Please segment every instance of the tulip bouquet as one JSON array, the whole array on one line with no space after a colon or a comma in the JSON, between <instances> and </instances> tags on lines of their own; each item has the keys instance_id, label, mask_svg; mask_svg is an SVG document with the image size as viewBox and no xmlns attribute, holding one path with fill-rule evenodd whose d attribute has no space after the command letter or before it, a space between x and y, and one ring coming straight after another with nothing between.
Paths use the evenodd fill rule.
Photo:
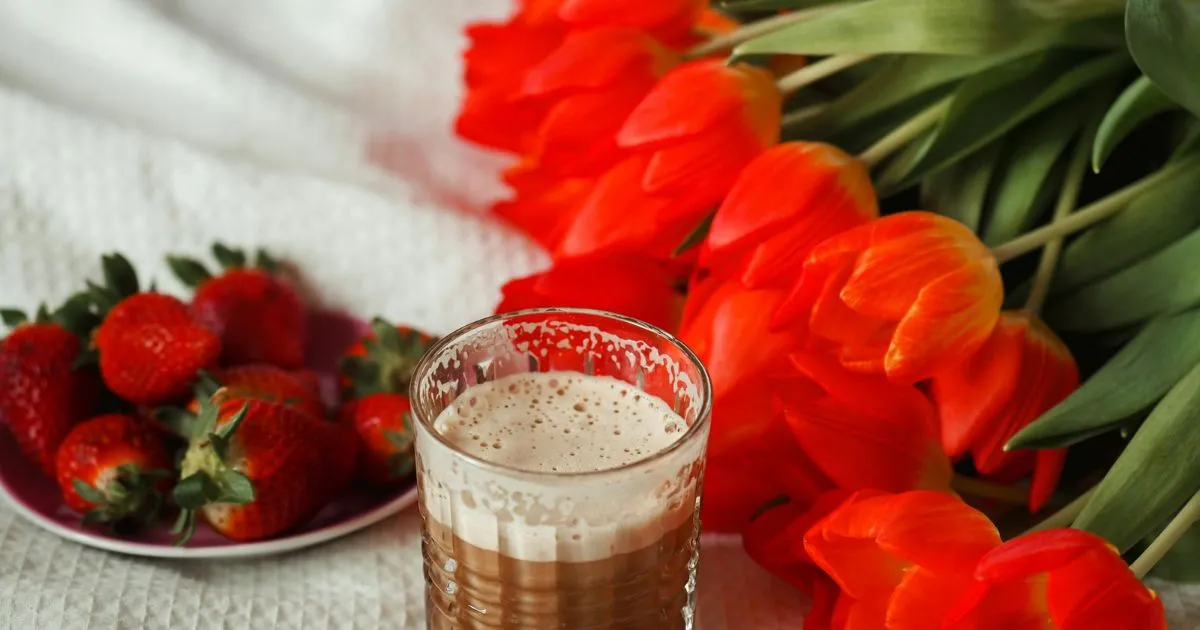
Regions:
<instances>
[{"instance_id":1,"label":"tulip bouquet","mask_svg":"<svg viewBox=\"0 0 1200 630\"><path fill-rule=\"evenodd\" d=\"M465 98L456 126L461 137L517 156L503 176L514 195L492 209L553 253L549 270L505 285L499 311L538 306L593 307L624 313L674 331L702 357L712 374L715 403L702 517L706 529L741 533L751 557L813 598L807 628L1151 629L1165 627L1162 603L1140 578L1188 579L1200 576L1200 429L1200 283L1189 269L1200 257L1200 81L1200 5L1183 0L732 0L712 6L699 0L522 0L509 20L469 26Z\"/></svg>"}]
</instances>

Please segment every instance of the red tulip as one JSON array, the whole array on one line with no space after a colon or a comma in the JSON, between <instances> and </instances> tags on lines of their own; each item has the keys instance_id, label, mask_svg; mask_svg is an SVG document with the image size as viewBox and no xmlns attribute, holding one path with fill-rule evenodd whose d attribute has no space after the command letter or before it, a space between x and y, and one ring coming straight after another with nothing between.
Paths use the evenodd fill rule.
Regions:
<instances>
[{"instance_id":1,"label":"red tulip","mask_svg":"<svg viewBox=\"0 0 1200 630\"><path fill-rule=\"evenodd\" d=\"M970 451L977 470L984 476L997 474L1023 476L1032 470L1034 474L1030 502L1031 509L1036 511L1046 504L1056 485L1066 456L1066 449L1005 452L1004 446L1015 434L1043 413L1065 399L1079 384L1079 374L1071 353L1057 336L1036 318L1019 311L1005 311L984 346L965 362L935 375L931 384L931 392L939 413L943 446L949 456L958 457Z\"/></svg>"},{"instance_id":2,"label":"red tulip","mask_svg":"<svg viewBox=\"0 0 1200 630\"><path fill-rule=\"evenodd\" d=\"M673 331L679 309L679 294L674 290L672 275L662 263L629 256L615 257L594 257L556 261L550 269L540 273L510 281L501 288L503 297L495 312L501 312L544 307L569 307L599 309L628 316Z\"/></svg>"},{"instance_id":3,"label":"red tulip","mask_svg":"<svg viewBox=\"0 0 1200 630\"><path fill-rule=\"evenodd\" d=\"M833 616L833 628L858 630L925 630L942 628L942 621L961 595L970 587L970 578L980 558L1001 543L998 533L989 520L951 495L936 492L919 491L893 495L868 492L856 494L807 531L803 543L811 559L835 581L842 591Z\"/></svg>"},{"instance_id":4,"label":"red tulip","mask_svg":"<svg viewBox=\"0 0 1200 630\"><path fill-rule=\"evenodd\" d=\"M686 46L697 41L692 29L701 20L707 4L706 0L654 0L648 2L644 0L561 0L558 14L561 19L575 27L592 27L600 25L614 25L634 27L644 30L665 41Z\"/></svg>"},{"instance_id":5,"label":"red tulip","mask_svg":"<svg viewBox=\"0 0 1200 630\"><path fill-rule=\"evenodd\" d=\"M465 31L471 42L464 55L467 92L455 124L456 133L462 137L487 147L518 153L532 147L536 129L548 111L548 103L521 97L525 72L548 55L559 45L567 30L559 23L534 20L523 11L502 24L483 23L470 25Z\"/></svg>"},{"instance_id":6,"label":"red tulip","mask_svg":"<svg viewBox=\"0 0 1200 630\"><path fill-rule=\"evenodd\" d=\"M832 145L807 142L789 142L767 149L744 168L713 219L700 264L716 274L737 274L747 286L758 287L792 281L800 275L804 262L817 244L848 229L862 225L878 217L878 206L867 168L860 162Z\"/></svg>"},{"instance_id":7,"label":"red tulip","mask_svg":"<svg viewBox=\"0 0 1200 630\"><path fill-rule=\"evenodd\" d=\"M559 47L525 73L522 94L524 98L550 102L547 113L536 130L531 156L543 173L550 175L584 175L598 172L612 165L619 156L615 136L628 116L647 94L661 75L679 62L678 55L642 31L626 27L602 27L569 32Z\"/></svg>"},{"instance_id":8,"label":"red tulip","mask_svg":"<svg viewBox=\"0 0 1200 630\"><path fill-rule=\"evenodd\" d=\"M844 490L834 490L819 496L812 502L789 500L784 504L766 509L743 530L743 545L748 554L756 563L808 595L811 603L804 625L805 630L830 630L835 604L841 591L833 580L814 564L804 545L805 532L856 493ZM869 492L861 492L860 497L872 496Z\"/></svg>"},{"instance_id":9,"label":"red tulip","mask_svg":"<svg viewBox=\"0 0 1200 630\"><path fill-rule=\"evenodd\" d=\"M784 381L776 391L783 404L784 416L797 442L814 464L840 488L900 491L919 489L949 490L951 467L938 442L933 408L923 394L913 386L893 383L880 376L850 372L834 361L815 354L798 353L792 355L792 361L804 378Z\"/></svg>"},{"instance_id":10,"label":"red tulip","mask_svg":"<svg viewBox=\"0 0 1200 630\"><path fill-rule=\"evenodd\" d=\"M947 628L969 628L973 630L1157 630L1166 628L1163 604L1156 594L1137 579L1113 547L1096 535L1073 529L1055 529L1022 536L984 554L974 572L975 583L945 620Z\"/></svg>"},{"instance_id":11,"label":"red tulip","mask_svg":"<svg viewBox=\"0 0 1200 630\"><path fill-rule=\"evenodd\" d=\"M667 73L631 113L615 139L630 155L605 173L571 225L557 251L557 256L575 256L602 250L636 250L667 257L684 236L725 196L742 168L778 139L782 98L768 71L743 64L728 66L717 60L701 60L684 64Z\"/></svg>"},{"instance_id":12,"label":"red tulip","mask_svg":"<svg viewBox=\"0 0 1200 630\"><path fill-rule=\"evenodd\" d=\"M818 245L809 256L800 281L775 316L775 326L797 325L809 331L815 343L833 350L844 366L859 372L884 374L898 382L916 382L967 359L987 340L998 318L1004 291L995 258L968 228L950 219L926 212L909 212L888 216L842 233Z\"/></svg>"},{"instance_id":13,"label":"red tulip","mask_svg":"<svg viewBox=\"0 0 1200 630\"><path fill-rule=\"evenodd\" d=\"M558 244L578 209L580 202L585 199L595 185L595 180L581 177L547 177L536 171L537 166L528 162L523 162L505 171L504 180L516 193L514 197L494 204L491 209L497 215L509 222L548 250L553 250Z\"/></svg>"}]
</instances>

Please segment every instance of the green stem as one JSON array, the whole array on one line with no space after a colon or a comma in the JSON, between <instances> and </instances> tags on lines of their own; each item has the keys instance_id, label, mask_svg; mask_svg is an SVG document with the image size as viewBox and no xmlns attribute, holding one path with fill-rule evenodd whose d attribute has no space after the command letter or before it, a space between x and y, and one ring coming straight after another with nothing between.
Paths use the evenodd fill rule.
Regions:
<instances>
[{"instance_id":1,"label":"green stem","mask_svg":"<svg viewBox=\"0 0 1200 630\"><path fill-rule=\"evenodd\" d=\"M819 103L790 112L783 116L781 123L781 127L786 128L803 123L824 113L829 106L825 103Z\"/></svg>"},{"instance_id":2,"label":"green stem","mask_svg":"<svg viewBox=\"0 0 1200 630\"><path fill-rule=\"evenodd\" d=\"M1026 534L1051 529L1070 526L1088 503L1095 491L1095 487L1093 487L1059 510L1037 524L1025 532Z\"/></svg>"},{"instance_id":3,"label":"green stem","mask_svg":"<svg viewBox=\"0 0 1200 630\"><path fill-rule=\"evenodd\" d=\"M1200 158L1191 158L1170 164L1150 175L1104 198L1097 201L1061 220L1028 233L995 247L992 251L999 263L1003 263L1035 250L1052 240L1064 237L1091 226L1115 214L1126 207L1135 198L1190 168L1200 164Z\"/></svg>"},{"instance_id":4,"label":"green stem","mask_svg":"<svg viewBox=\"0 0 1200 630\"><path fill-rule=\"evenodd\" d=\"M787 95L843 70L871 59L873 55L865 54L845 54L825 58L820 61L808 65L777 80L776 85L782 93Z\"/></svg>"},{"instance_id":5,"label":"green stem","mask_svg":"<svg viewBox=\"0 0 1200 630\"><path fill-rule=\"evenodd\" d=\"M842 8L846 5L834 4L813 7L781 14L768 18L749 23L729 33L714 38L698 45L687 51L684 56L685 60L703 57L731 49L740 44L790 25L817 17ZM646 0L652 2L658 0Z\"/></svg>"},{"instance_id":6,"label":"green stem","mask_svg":"<svg viewBox=\"0 0 1200 630\"><path fill-rule=\"evenodd\" d=\"M934 126L944 117L952 102L952 97L946 97L926 109L896 128L860 154L858 158L869 167L874 167L896 151Z\"/></svg>"},{"instance_id":7,"label":"green stem","mask_svg":"<svg viewBox=\"0 0 1200 630\"><path fill-rule=\"evenodd\" d=\"M1027 490L1019 487L1009 486L961 475L955 475L952 480L952 489L956 492L974 497L1001 501L1014 504L1026 504L1029 500L1029 494Z\"/></svg>"},{"instance_id":8,"label":"green stem","mask_svg":"<svg viewBox=\"0 0 1200 630\"><path fill-rule=\"evenodd\" d=\"M1131 566L1131 570L1139 578L1145 577L1149 572L1170 550L1190 528L1200 520L1200 492L1197 492L1150 545L1136 560Z\"/></svg>"},{"instance_id":9,"label":"green stem","mask_svg":"<svg viewBox=\"0 0 1200 630\"><path fill-rule=\"evenodd\" d=\"M1085 175L1090 155L1092 133L1084 132L1079 139L1054 211L1052 222L1057 222L1068 216L1077 204L1082 182ZM1063 244L1063 237L1053 239L1047 243L1041 257L1024 310L1035 317L1040 311L1048 294Z\"/></svg>"}]
</instances>

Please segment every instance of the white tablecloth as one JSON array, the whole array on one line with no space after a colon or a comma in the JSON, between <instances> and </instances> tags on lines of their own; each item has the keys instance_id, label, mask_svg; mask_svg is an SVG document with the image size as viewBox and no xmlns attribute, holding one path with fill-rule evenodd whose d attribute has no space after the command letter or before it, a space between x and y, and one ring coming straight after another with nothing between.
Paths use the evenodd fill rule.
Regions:
<instances>
[{"instance_id":1,"label":"white tablecloth","mask_svg":"<svg viewBox=\"0 0 1200 630\"><path fill-rule=\"evenodd\" d=\"M501 160L458 143L448 131L460 93L458 58L463 22L505 12L505 0L254 0L0 0L0 304L32 308L39 300L59 301L95 273L99 254L120 249L168 289L178 289L160 260L165 251L202 254L212 240L267 247L300 264L314 301L360 314L379 314L443 332L491 311L503 280L545 264L545 257L518 235L479 216L476 208L499 192L494 173ZM33 528L0 502L0 628L45 630L306 628L421 629L423 620L417 519L412 511L347 539L287 556L244 562L176 562L130 559L82 547ZM707 539L702 564L700 624L703 630L800 628L803 597L750 563L734 539ZM1184 615L1197 616L1194 596L1173 589L1165 593L1176 628L1188 628Z\"/></svg>"}]
</instances>

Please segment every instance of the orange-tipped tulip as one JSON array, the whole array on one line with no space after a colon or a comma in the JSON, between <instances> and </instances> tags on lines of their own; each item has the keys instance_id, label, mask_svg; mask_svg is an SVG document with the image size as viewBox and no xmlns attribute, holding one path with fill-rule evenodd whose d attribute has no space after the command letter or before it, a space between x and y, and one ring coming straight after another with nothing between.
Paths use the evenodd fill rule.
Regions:
<instances>
[{"instance_id":1,"label":"orange-tipped tulip","mask_svg":"<svg viewBox=\"0 0 1200 630\"><path fill-rule=\"evenodd\" d=\"M544 272L510 281L501 288L503 297L495 312L506 312L531 308L552 307L592 308L627 315L668 330L673 330L679 308L680 297L673 287L673 279L668 269L658 262L630 256L616 257L594 257L556 261L552 267Z\"/></svg>"},{"instance_id":2,"label":"orange-tipped tulip","mask_svg":"<svg viewBox=\"0 0 1200 630\"><path fill-rule=\"evenodd\" d=\"M1136 578L1114 548L1099 536L1073 529L1055 529L1022 536L1006 543L983 556L974 572L976 583L945 620L946 628L961 628L973 630L1160 630L1166 628L1163 605L1158 596Z\"/></svg>"},{"instance_id":3,"label":"orange-tipped tulip","mask_svg":"<svg viewBox=\"0 0 1200 630\"><path fill-rule=\"evenodd\" d=\"M980 558L1001 543L998 531L986 517L951 495L937 492L917 491L893 495L865 491L852 497L811 528L804 537L804 545L811 559L836 582L843 591L833 615L833 627L857 630L926 630L943 628L941 622L970 584L970 578Z\"/></svg>"},{"instance_id":4,"label":"orange-tipped tulip","mask_svg":"<svg viewBox=\"0 0 1200 630\"><path fill-rule=\"evenodd\" d=\"M954 220L919 210L888 216L842 233L821 243L810 254L800 281L775 316L776 326L798 326L808 330L818 346L828 346L846 367L859 372L886 374L892 381L913 383L967 359L987 340L998 318L1004 291L995 257L969 229Z\"/></svg>"},{"instance_id":5,"label":"orange-tipped tulip","mask_svg":"<svg viewBox=\"0 0 1200 630\"><path fill-rule=\"evenodd\" d=\"M931 384L931 392L939 413L943 446L950 456L957 457L970 452L976 468L982 475L1023 476L1033 471L1030 507L1035 511L1043 507L1055 488L1066 456L1066 449L1005 452L1003 447L1015 434L1043 413L1066 398L1079 385L1079 374L1071 353L1059 338L1035 317L1019 311L1004 311L987 342L966 362L935 375Z\"/></svg>"},{"instance_id":6,"label":"orange-tipped tulip","mask_svg":"<svg viewBox=\"0 0 1200 630\"><path fill-rule=\"evenodd\" d=\"M777 393L783 404L784 416L798 443L814 464L840 488L898 491L922 489L948 491L952 468L937 439L934 410L925 396L913 386L894 383L880 376L850 372L834 361L815 354L800 353L792 355L793 364L805 378L782 381Z\"/></svg>"},{"instance_id":7,"label":"orange-tipped tulip","mask_svg":"<svg viewBox=\"0 0 1200 630\"><path fill-rule=\"evenodd\" d=\"M806 259L817 244L846 230L865 224L878 217L878 205L867 168L859 161L832 145L812 142L788 142L767 149L745 167L714 217L700 264L717 275L738 275L747 286L758 287L793 281L799 276Z\"/></svg>"},{"instance_id":8,"label":"orange-tipped tulip","mask_svg":"<svg viewBox=\"0 0 1200 630\"><path fill-rule=\"evenodd\" d=\"M782 97L769 72L742 63L728 66L714 59L685 63L668 72L631 113L615 139L629 156L602 176L592 196L583 205L556 252L557 256L574 256L610 249L639 250L666 257L696 224L722 200L745 165L778 140Z\"/></svg>"}]
</instances>

